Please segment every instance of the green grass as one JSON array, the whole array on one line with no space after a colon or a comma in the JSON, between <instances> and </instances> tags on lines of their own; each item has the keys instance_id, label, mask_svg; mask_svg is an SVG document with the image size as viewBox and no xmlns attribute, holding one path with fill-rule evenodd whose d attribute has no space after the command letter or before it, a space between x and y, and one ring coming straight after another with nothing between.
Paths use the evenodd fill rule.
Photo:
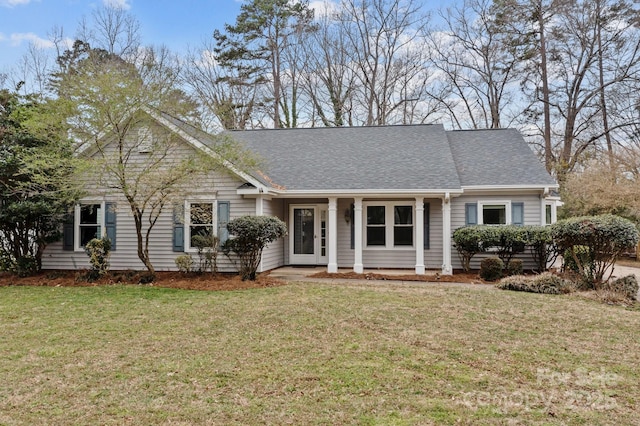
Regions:
<instances>
[{"instance_id":1,"label":"green grass","mask_svg":"<svg viewBox=\"0 0 640 426\"><path fill-rule=\"evenodd\" d=\"M637 402L640 398L640 312L570 296L550 296L446 285L418 284L409 286L296 284L275 288L237 292L192 292L140 286L115 286L82 288L0 287L0 425L8 424L331 424L396 425L425 424L631 424L637 420Z\"/></svg>"}]
</instances>

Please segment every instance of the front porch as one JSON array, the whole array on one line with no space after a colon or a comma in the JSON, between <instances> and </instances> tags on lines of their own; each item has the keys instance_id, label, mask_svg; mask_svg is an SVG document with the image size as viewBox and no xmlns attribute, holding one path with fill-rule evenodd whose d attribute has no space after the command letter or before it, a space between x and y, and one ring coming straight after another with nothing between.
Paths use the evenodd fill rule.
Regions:
<instances>
[{"instance_id":1,"label":"front porch","mask_svg":"<svg viewBox=\"0 0 640 426\"><path fill-rule=\"evenodd\" d=\"M345 270L361 274L366 270L377 271L381 269L392 271L411 269L414 274L423 275L430 270L449 276L452 272L451 257L451 210L449 193L434 195L397 195L393 198L365 196L296 199L292 198L282 200L281 212L290 232L284 243L284 264L292 266L301 265L311 265L326 266L325 270L331 274Z\"/></svg>"}]
</instances>

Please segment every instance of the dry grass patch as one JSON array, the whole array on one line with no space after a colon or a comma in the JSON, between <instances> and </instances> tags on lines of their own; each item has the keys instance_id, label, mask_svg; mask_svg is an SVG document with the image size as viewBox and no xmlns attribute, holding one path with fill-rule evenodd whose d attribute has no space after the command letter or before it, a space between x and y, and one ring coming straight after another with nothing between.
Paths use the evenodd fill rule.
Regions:
<instances>
[{"instance_id":1,"label":"dry grass patch","mask_svg":"<svg viewBox=\"0 0 640 426\"><path fill-rule=\"evenodd\" d=\"M640 312L564 296L559 297L439 284L392 286L377 282L367 285L299 284L237 292L200 292L137 286L109 286L85 288L0 287L0 376L0 424L430 424L632 424L637 418L637 402L640 398L640 348L635 337L640 326Z\"/></svg>"}]
</instances>

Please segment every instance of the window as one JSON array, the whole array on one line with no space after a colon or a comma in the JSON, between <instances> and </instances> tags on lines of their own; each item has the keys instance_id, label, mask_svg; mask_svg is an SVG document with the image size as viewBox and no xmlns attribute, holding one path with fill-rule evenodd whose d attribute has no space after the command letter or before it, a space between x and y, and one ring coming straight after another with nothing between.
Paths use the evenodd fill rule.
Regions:
<instances>
[{"instance_id":1,"label":"window","mask_svg":"<svg viewBox=\"0 0 640 426\"><path fill-rule=\"evenodd\" d=\"M552 207L550 204L546 204L545 207L545 223L548 225L552 224Z\"/></svg>"},{"instance_id":2,"label":"window","mask_svg":"<svg viewBox=\"0 0 640 426\"><path fill-rule=\"evenodd\" d=\"M505 225L509 224L518 225L524 225L525 219L525 202L499 201L487 200L489 201L480 201L476 203L465 203L465 225L472 225L483 224L492 225Z\"/></svg>"},{"instance_id":3,"label":"window","mask_svg":"<svg viewBox=\"0 0 640 426\"><path fill-rule=\"evenodd\" d=\"M413 246L413 219L412 221L413 211L412 206L394 206L394 246Z\"/></svg>"},{"instance_id":4,"label":"window","mask_svg":"<svg viewBox=\"0 0 640 426\"><path fill-rule=\"evenodd\" d=\"M371 248L378 247L382 248L403 247L413 247L414 243L414 209L412 205L405 205L390 203L386 203L383 205L372 205L366 206L366 246Z\"/></svg>"},{"instance_id":5,"label":"window","mask_svg":"<svg viewBox=\"0 0 640 426\"><path fill-rule=\"evenodd\" d=\"M215 206L213 202L189 202L187 208L189 221L188 228L188 234L189 248L195 247L194 237L199 236L206 237L215 235L214 229L215 219L214 211Z\"/></svg>"},{"instance_id":6,"label":"window","mask_svg":"<svg viewBox=\"0 0 640 426\"><path fill-rule=\"evenodd\" d=\"M102 235L102 229L103 217L101 204L86 204L78 206L79 210L79 219L78 228L79 242L78 247L83 247L91 240L95 238L100 238Z\"/></svg>"},{"instance_id":7,"label":"window","mask_svg":"<svg viewBox=\"0 0 640 426\"><path fill-rule=\"evenodd\" d=\"M115 203L94 201L88 201L76 205L74 213L67 216L63 224L63 250L78 251L83 251L85 246L91 239L107 237L111 240L111 250L116 251L116 215L117 211Z\"/></svg>"},{"instance_id":8,"label":"window","mask_svg":"<svg viewBox=\"0 0 640 426\"><path fill-rule=\"evenodd\" d=\"M385 246L386 244L385 210L385 206L367 206L367 221L366 226L367 246Z\"/></svg>"},{"instance_id":9,"label":"window","mask_svg":"<svg viewBox=\"0 0 640 426\"><path fill-rule=\"evenodd\" d=\"M502 204L497 204L493 205L482 205L482 223L489 225L502 225L507 224L506 205Z\"/></svg>"}]
</instances>

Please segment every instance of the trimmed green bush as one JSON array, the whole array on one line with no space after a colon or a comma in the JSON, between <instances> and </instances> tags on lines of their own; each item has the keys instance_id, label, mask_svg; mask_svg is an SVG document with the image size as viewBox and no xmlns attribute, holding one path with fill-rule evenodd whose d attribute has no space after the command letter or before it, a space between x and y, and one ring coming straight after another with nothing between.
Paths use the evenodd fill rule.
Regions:
<instances>
[{"instance_id":1,"label":"trimmed green bush","mask_svg":"<svg viewBox=\"0 0 640 426\"><path fill-rule=\"evenodd\" d=\"M498 288L508 290L529 292L547 294L561 294L568 293L574 290L574 285L569 281L565 280L560 277L549 272L547 272L534 276L529 276L517 275L504 278L495 286Z\"/></svg>"},{"instance_id":2,"label":"trimmed green bush","mask_svg":"<svg viewBox=\"0 0 640 426\"><path fill-rule=\"evenodd\" d=\"M557 259L560 253L551 236L551 228L548 226L530 225L523 227L526 234L526 244L529 248L531 254L536 265L535 270L542 273L548 269L548 265L552 265Z\"/></svg>"},{"instance_id":3,"label":"trimmed green bush","mask_svg":"<svg viewBox=\"0 0 640 426\"><path fill-rule=\"evenodd\" d=\"M498 257L489 257L482 260L480 269L479 274L482 279L488 281L494 281L500 279L502 276L504 268L504 262Z\"/></svg>"},{"instance_id":4,"label":"trimmed green bush","mask_svg":"<svg viewBox=\"0 0 640 426\"><path fill-rule=\"evenodd\" d=\"M591 259L588 247L584 246L574 246L573 250L569 249L566 249L563 254L563 270L577 273L581 273L578 265L582 265L586 268L591 268Z\"/></svg>"},{"instance_id":5,"label":"trimmed green bush","mask_svg":"<svg viewBox=\"0 0 640 426\"><path fill-rule=\"evenodd\" d=\"M263 249L270 243L286 235L286 226L283 221L275 217L269 216L243 216L230 221L227 225L227 228L232 237L225 241L222 247L223 253L236 264L243 280L255 280Z\"/></svg>"},{"instance_id":6,"label":"trimmed green bush","mask_svg":"<svg viewBox=\"0 0 640 426\"><path fill-rule=\"evenodd\" d=\"M509 263L507 267L505 268L507 275L511 276L514 275L522 275L523 273L523 260L521 259L512 259Z\"/></svg>"},{"instance_id":7,"label":"trimmed green bush","mask_svg":"<svg viewBox=\"0 0 640 426\"><path fill-rule=\"evenodd\" d=\"M631 221L614 215L603 215L599 216L586 216L562 220L551 226L551 235L558 248L564 251L569 250L571 256L575 260L578 271L585 283L596 289L600 287L604 280L604 274L612 270L615 263L619 256L627 250L634 248L638 244L639 236L637 228ZM582 261L576 254L576 249L579 246L587 247L589 255L588 263Z\"/></svg>"},{"instance_id":8,"label":"trimmed green bush","mask_svg":"<svg viewBox=\"0 0 640 426\"><path fill-rule=\"evenodd\" d=\"M470 263L473 256L484 251L483 241L484 233L483 227L479 226L464 226L455 230L452 237L454 242L454 245L460 258L463 270L466 272L470 272Z\"/></svg>"}]
</instances>

